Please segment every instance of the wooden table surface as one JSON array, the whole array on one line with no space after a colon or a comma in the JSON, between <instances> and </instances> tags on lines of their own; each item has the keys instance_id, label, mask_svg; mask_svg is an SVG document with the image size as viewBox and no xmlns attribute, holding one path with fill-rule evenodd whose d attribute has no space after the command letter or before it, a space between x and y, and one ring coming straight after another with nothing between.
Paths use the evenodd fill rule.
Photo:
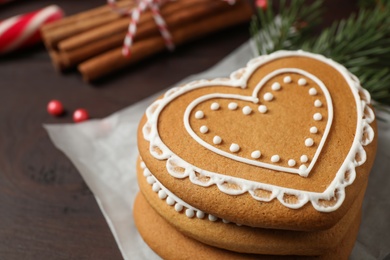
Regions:
<instances>
[{"instance_id":1,"label":"wooden table surface","mask_svg":"<svg viewBox=\"0 0 390 260\"><path fill-rule=\"evenodd\" d=\"M50 59L43 46L4 57L0 57L0 226L0 259L121 259L121 254L90 190L68 158L54 147L42 126L43 123L71 123L72 111L81 107L86 108L94 118L101 118L109 115L171 85L189 75L203 71L213 65L247 40L249 36L247 24L208 36L179 48L173 53L163 53L93 85L84 83L77 72L62 74L57 73L52 66ZM54 3L61 7L68 15L104 4L104 1L89 0L37 1L14 0L16 1L0 7L0 20L14 15L31 11ZM354 1L344 1L341 5L338 0L325 1L328 7L325 24L329 24L335 18L346 16L354 6ZM50 99L60 99L68 112L64 117L54 118L46 112L46 105Z\"/></svg>"}]
</instances>

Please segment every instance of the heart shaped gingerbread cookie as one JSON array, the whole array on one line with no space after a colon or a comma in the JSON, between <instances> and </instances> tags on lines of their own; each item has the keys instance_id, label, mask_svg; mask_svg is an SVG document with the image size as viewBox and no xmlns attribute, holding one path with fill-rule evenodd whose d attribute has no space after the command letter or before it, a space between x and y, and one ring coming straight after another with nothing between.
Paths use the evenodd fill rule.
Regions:
<instances>
[{"instance_id":1,"label":"heart shaped gingerbread cookie","mask_svg":"<svg viewBox=\"0 0 390 260\"><path fill-rule=\"evenodd\" d=\"M170 90L148 108L139 132L139 148L141 157L159 183L178 197L195 208L222 218L253 226L269 226L272 216L257 219L258 214L273 208L275 216L280 216L281 225L287 225L290 209L299 210L314 217L310 227L304 227L305 223L298 229L310 228L314 225L329 226L342 217L366 182L375 151L375 127L372 127L375 117L370 105L370 95L360 85L358 79L339 64L322 56L301 51L282 51L254 59L244 68L235 72L228 78L195 81ZM314 218L332 218L332 221L314 224ZM327 217L322 217L321 212L340 212ZM236 214L230 212L232 207L239 208L240 212L251 212Z\"/></svg>"}]
</instances>

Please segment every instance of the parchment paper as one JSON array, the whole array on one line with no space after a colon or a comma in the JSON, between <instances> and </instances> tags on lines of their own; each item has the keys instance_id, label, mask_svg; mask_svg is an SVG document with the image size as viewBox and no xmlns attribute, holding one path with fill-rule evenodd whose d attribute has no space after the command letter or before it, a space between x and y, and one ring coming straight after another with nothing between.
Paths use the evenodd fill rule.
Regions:
<instances>
[{"instance_id":1,"label":"parchment paper","mask_svg":"<svg viewBox=\"0 0 390 260\"><path fill-rule=\"evenodd\" d=\"M143 241L136 229L132 215L133 202L138 189L135 171L137 154L136 137L137 125L146 108L160 93L159 93L101 120L91 120L87 122L78 124L52 124L44 126L56 147L65 153L74 164L93 193L100 208L115 238L124 259L160 259ZM355 260L362 259L366 260L390 258L390 120L390 116L380 113L388 122L379 121L379 147L374 167L371 174L369 183L363 206L363 216L359 236L351 256ZM250 44L246 43L215 66L207 71L183 80L185 82L195 79L227 76L233 71L244 66L252 56Z\"/></svg>"}]
</instances>

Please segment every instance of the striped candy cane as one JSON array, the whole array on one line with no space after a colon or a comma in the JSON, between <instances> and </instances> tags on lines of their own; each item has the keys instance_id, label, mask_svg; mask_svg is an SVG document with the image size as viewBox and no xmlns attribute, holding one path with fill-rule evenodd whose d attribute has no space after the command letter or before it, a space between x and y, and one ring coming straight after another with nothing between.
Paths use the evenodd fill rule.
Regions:
<instances>
[{"instance_id":1,"label":"striped candy cane","mask_svg":"<svg viewBox=\"0 0 390 260\"><path fill-rule=\"evenodd\" d=\"M0 54L10 52L20 48L32 45L40 41L41 40L40 29L42 25L63 18L63 11L57 6L53 5L27 14L15 16L5 20L0 21Z\"/></svg>"},{"instance_id":2,"label":"striped candy cane","mask_svg":"<svg viewBox=\"0 0 390 260\"><path fill-rule=\"evenodd\" d=\"M113 8L113 10L123 15L131 16L130 22L126 36L124 42L122 52L125 57L130 57L131 53L130 50L133 43L134 39L137 29L137 25L139 21L141 14L148 8L150 9L154 18L156 24L165 42L166 47L170 50L174 50L175 47L172 38L171 34L168 29L164 19L161 15L160 10L160 6L164 4L169 1L175 1L173 0L138 0L137 6L129 10L123 8L119 8L116 4L116 0L107 0L109 5ZM232 5L235 3L235 0L222 0Z\"/></svg>"}]
</instances>

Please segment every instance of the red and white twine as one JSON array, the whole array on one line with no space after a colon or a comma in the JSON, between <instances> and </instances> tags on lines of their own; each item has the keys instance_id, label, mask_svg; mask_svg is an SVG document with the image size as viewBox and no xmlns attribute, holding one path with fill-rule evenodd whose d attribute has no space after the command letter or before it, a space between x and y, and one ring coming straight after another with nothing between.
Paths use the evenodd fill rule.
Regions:
<instances>
[{"instance_id":1,"label":"red and white twine","mask_svg":"<svg viewBox=\"0 0 390 260\"><path fill-rule=\"evenodd\" d=\"M130 50L134 40L136 33L137 29L137 25L140 19L141 14L149 8L151 11L155 22L165 42L166 47L170 50L174 50L175 47L173 41L172 36L168 29L165 21L161 15L160 10L160 6L170 1L176 1L174 0L138 0L137 6L131 9L121 8L117 6L116 0L107 0L109 5L117 12L122 15L131 16L130 22L126 36L124 42L122 52L124 56L129 57L131 54ZM221 0L232 5L235 4L235 0Z\"/></svg>"},{"instance_id":2,"label":"red and white twine","mask_svg":"<svg viewBox=\"0 0 390 260\"><path fill-rule=\"evenodd\" d=\"M123 55L128 57L131 55L130 50L131 46L132 46L137 29L137 25L140 19L141 14L148 8L150 9L153 15L155 21L164 40L166 45L169 50L173 50L174 46L171 35L167 27L165 22L160 13L160 6L169 0L139 0L137 6L128 11L122 8L118 8L116 4L116 0L108 0L108 4L116 11L121 14L131 16L130 22L127 33L125 38L123 47L122 51Z\"/></svg>"}]
</instances>

